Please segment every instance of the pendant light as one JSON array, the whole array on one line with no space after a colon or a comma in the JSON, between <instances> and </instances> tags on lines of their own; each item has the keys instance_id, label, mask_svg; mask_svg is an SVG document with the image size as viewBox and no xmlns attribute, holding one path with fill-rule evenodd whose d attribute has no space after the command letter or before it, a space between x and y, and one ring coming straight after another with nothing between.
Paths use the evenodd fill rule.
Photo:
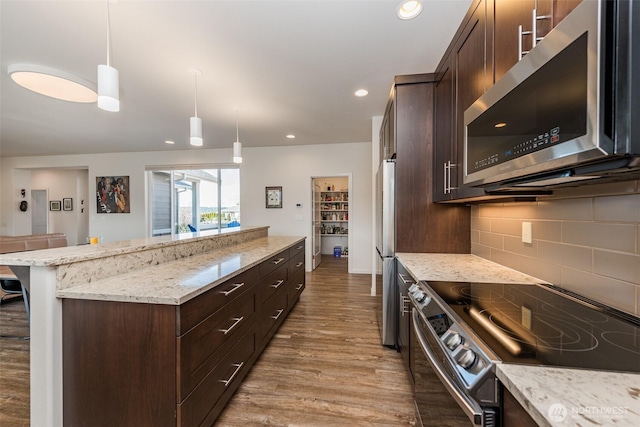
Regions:
<instances>
[{"instance_id":1,"label":"pendant light","mask_svg":"<svg viewBox=\"0 0 640 427\"><path fill-rule=\"evenodd\" d=\"M202 73L196 69L192 70L194 77L194 108L195 112L194 117L190 117L190 144L193 146L203 146L202 119L198 117L197 112L197 76Z\"/></svg>"},{"instance_id":2,"label":"pendant light","mask_svg":"<svg viewBox=\"0 0 640 427\"><path fill-rule=\"evenodd\" d=\"M98 107L103 110L113 112L118 112L120 108L119 97L119 73L117 69L110 66L110 25L109 0L107 0L107 65L98 65Z\"/></svg>"},{"instance_id":3,"label":"pendant light","mask_svg":"<svg viewBox=\"0 0 640 427\"><path fill-rule=\"evenodd\" d=\"M233 162L238 164L242 163L242 145L239 141L238 121L239 109L240 108L236 108L236 140L233 144Z\"/></svg>"}]
</instances>

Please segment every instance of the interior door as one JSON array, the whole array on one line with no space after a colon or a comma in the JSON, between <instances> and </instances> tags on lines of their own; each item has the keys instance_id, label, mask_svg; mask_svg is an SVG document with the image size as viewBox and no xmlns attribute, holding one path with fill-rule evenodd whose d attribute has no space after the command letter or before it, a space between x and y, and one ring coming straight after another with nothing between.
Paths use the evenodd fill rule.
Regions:
<instances>
[{"instance_id":1,"label":"interior door","mask_svg":"<svg viewBox=\"0 0 640 427\"><path fill-rule=\"evenodd\" d=\"M313 229L312 238L312 269L315 269L321 262L321 222L320 201L321 199L320 194L321 190L320 186L315 179L312 180L313 190L312 217L312 225Z\"/></svg>"},{"instance_id":2,"label":"interior door","mask_svg":"<svg viewBox=\"0 0 640 427\"><path fill-rule=\"evenodd\" d=\"M47 200L47 190L31 190L31 208L32 230L32 234L45 234L48 232L47 215L48 211Z\"/></svg>"}]
</instances>

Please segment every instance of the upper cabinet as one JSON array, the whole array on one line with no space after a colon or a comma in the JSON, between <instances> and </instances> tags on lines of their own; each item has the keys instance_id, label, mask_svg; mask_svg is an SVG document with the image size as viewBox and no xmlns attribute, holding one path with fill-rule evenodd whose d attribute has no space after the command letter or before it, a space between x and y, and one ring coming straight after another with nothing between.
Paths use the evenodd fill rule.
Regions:
<instances>
[{"instance_id":1,"label":"upper cabinet","mask_svg":"<svg viewBox=\"0 0 640 427\"><path fill-rule=\"evenodd\" d=\"M483 196L483 189L463 187L464 136L464 111L483 94L490 85L492 78L492 58L491 51L492 39L488 37L486 13L487 1L475 1L470 14L457 34L453 47L446 58L442 61L436 74L439 79L436 89L436 142L434 170L435 181L434 190L434 200L441 201Z\"/></svg>"},{"instance_id":2,"label":"upper cabinet","mask_svg":"<svg viewBox=\"0 0 640 427\"><path fill-rule=\"evenodd\" d=\"M379 141L380 139L380 149L381 159L390 159L395 157L396 153L396 139L394 130L395 128L395 100L394 102L395 94L395 87L394 87L390 96L390 100L387 106L381 127Z\"/></svg>"},{"instance_id":3,"label":"upper cabinet","mask_svg":"<svg viewBox=\"0 0 640 427\"><path fill-rule=\"evenodd\" d=\"M485 195L484 189L465 186L463 182L464 170L464 112L514 65L524 55L583 0L474 0L436 71L435 106L435 125L433 179L434 186L433 199L438 202L454 202L477 201L495 197Z\"/></svg>"},{"instance_id":4,"label":"upper cabinet","mask_svg":"<svg viewBox=\"0 0 640 427\"><path fill-rule=\"evenodd\" d=\"M493 0L494 65L494 82L499 80L507 71L541 40L583 0Z\"/></svg>"}]
</instances>

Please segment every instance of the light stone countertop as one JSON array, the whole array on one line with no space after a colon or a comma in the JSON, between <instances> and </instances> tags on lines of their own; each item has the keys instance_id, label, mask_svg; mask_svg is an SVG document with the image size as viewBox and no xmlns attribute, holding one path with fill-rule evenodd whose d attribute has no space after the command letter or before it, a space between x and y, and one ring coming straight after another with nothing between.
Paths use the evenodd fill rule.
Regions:
<instances>
[{"instance_id":1,"label":"light stone countertop","mask_svg":"<svg viewBox=\"0 0 640 427\"><path fill-rule=\"evenodd\" d=\"M500 380L539 425L556 427L601 426L640 426L640 374L565 368L498 363L496 367L496 374ZM407 269L414 279L421 281L449 281L487 283L548 283L543 281L477 256L468 254L397 253L396 257Z\"/></svg>"},{"instance_id":2,"label":"light stone countertop","mask_svg":"<svg viewBox=\"0 0 640 427\"><path fill-rule=\"evenodd\" d=\"M56 291L57 298L89 299L94 300L179 305L201 294L232 277L247 270L281 251L293 246L299 242L304 241L303 237L269 236L213 250L207 253L193 256L140 269L135 271Z\"/></svg>"},{"instance_id":3,"label":"light stone countertop","mask_svg":"<svg viewBox=\"0 0 640 427\"><path fill-rule=\"evenodd\" d=\"M490 283L548 283L541 280L477 256L470 254L413 253L397 253L396 257L407 269L414 279L421 281L444 281Z\"/></svg>"},{"instance_id":4,"label":"light stone countertop","mask_svg":"<svg viewBox=\"0 0 640 427\"><path fill-rule=\"evenodd\" d=\"M597 426L635 427L640 426L640 374L523 365L498 364L495 372L501 381L540 426L566 427Z\"/></svg>"}]
</instances>

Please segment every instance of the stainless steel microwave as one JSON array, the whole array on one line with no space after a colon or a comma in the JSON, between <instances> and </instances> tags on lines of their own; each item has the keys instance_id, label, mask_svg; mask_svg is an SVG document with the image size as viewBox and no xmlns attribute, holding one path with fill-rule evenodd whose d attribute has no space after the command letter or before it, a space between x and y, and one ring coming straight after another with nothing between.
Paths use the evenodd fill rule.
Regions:
<instances>
[{"instance_id":1,"label":"stainless steel microwave","mask_svg":"<svg viewBox=\"0 0 640 427\"><path fill-rule=\"evenodd\" d=\"M640 171L640 0L584 0L520 61L465 112L464 185L485 187L486 192L495 192L550 187L610 179L629 179Z\"/></svg>"}]
</instances>

